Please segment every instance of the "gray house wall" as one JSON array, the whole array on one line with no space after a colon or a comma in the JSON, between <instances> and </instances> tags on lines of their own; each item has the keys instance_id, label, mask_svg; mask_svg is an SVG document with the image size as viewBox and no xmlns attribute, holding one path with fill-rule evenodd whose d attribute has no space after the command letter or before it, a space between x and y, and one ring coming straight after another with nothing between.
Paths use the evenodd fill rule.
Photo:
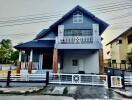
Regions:
<instances>
[{"instance_id":1,"label":"gray house wall","mask_svg":"<svg viewBox=\"0 0 132 100\"><path fill-rule=\"evenodd\" d=\"M73 16L72 16L66 20L62 23L60 24L63 25L64 25L64 29L92 29L92 24L98 24L90 18L89 18L84 15L83 16L83 23L73 23Z\"/></svg>"},{"instance_id":2,"label":"gray house wall","mask_svg":"<svg viewBox=\"0 0 132 100\"><path fill-rule=\"evenodd\" d=\"M78 73L79 70L80 72L80 65L82 70L83 69L84 72L87 73L97 73L98 75L99 71L99 53L97 49L97 51L85 50L66 50L68 51L64 51L64 56L63 60L64 58L63 63L64 64L63 67L62 72L65 73ZM74 66L72 65L72 61L73 59L77 59L79 61L79 65L78 66ZM81 59L81 63L80 61Z\"/></svg>"},{"instance_id":3,"label":"gray house wall","mask_svg":"<svg viewBox=\"0 0 132 100\"><path fill-rule=\"evenodd\" d=\"M90 18L84 15L83 16L83 23L73 23L73 16L71 16L62 23L60 24L63 25L64 25L64 29L92 29L92 24L99 24L97 23ZM51 32L49 33L43 38L40 39L51 38L55 38L55 36L56 38L55 33Z\"/></svg>"}]
</instances>

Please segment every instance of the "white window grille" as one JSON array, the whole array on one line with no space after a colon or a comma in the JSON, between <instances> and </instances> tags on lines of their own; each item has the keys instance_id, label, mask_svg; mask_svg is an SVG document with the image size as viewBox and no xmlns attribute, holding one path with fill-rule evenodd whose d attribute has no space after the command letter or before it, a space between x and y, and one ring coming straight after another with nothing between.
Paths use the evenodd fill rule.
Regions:
<instances>
[{"instance_id":1,"label":"white window grille","mask_svg":"<svg viewBox=\"0 0 132 100\"><path fill-rule=\"evenodd\" d=\"M82 13L78 11L79 12L74 13L73 16L73 23L83 23L83 13Z\"/></svg>"}]
</instances>

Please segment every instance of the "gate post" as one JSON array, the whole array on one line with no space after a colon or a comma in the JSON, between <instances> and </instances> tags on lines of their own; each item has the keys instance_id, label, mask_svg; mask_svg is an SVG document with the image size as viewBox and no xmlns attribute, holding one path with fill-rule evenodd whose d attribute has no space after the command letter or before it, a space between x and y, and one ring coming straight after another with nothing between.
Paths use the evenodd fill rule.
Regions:
<instances>
[{"instance_id":1,"label":"gate post","mask_svg":"<svg viewBox=\"0 0 132 100\"><path fill-rule=\"evenodd\" d=\"M125 89L125 83L124 78L124 74L122 72L121 77L122 89Z\"/></svg>"},{"instance_id":2,"label":"gate post","mask_svg":"<svg viewBox=\"0 0 132 100\"><path fill-rule=\"evenodd\" d=\"M10 85L10 81L11 71L8 71L7 78L7 82L6 86L9 87Z\"/></svg>"},{"instance_id":3,"label":"gate post","mask_svg":"<svg viewBox=\"0 0 132 100\"><path fill-rule=\"evenodd\" d=\"M111 75L110 70L108 70L107 75L107 82L108 86L107 84L108 88L111 88Z\"/></svg>"},{"instance_id":4,"label":"gate post","mask_svg":"<svg viewBox=\"0 0 132 100\"><path fill-rule=\"evenodd\" d=\"M49 72L47 70L46 75L46 87L48 85L49 81Z\"/></svg>"}]
</instances>

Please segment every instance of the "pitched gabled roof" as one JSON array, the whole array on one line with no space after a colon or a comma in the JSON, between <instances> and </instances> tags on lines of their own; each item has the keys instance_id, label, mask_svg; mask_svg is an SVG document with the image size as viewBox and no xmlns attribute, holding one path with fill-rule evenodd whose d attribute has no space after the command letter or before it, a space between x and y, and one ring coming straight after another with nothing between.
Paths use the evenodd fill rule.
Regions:
<instances>
[{"instance_id":1,"label":"pitched gabled roof","mask_svg":"<svg viewBox=\"0 0 132 100\"><path fill-rule=\"evenodd\" d=\"M17 45L13 48L20 49L25 49L38 48L54 48L55 40L34 40L21 44Z\"/></svg>"},{"instance_id":2,"label":"pitched gabled roof","mask_svg":"<svg viewBox=\"0 0 132 100\"><path fill-rule=\"evenodd\" d=\"M100 29L99 31L101 32L99 32L101 35L108 26L108 24L100 19L96 17L91 13L78 5L77 6L64 15L63 17L50 26L49 29L46 29L48 30L43 32L43 30L40 34L39 32L40 36L39 34L35 39L38 39L43 37L47 34L49 34L47 33L53 30L51 29L53 29L61 23L66 19L72 14L74 14L72 13L78 10L84 13L84 14L92 19L98 23L99 23Z\"/></svg>"},{"instance_id":3,"label":"pitched gabled roof","mask_svg":"<svg viewBox=\"0 0 132 100\"><path fill-rule=\"evenodd\" d=\"M106 46L112 43L117 39L126 33L131 30L132 32L132 27L129 28L118 36L108 43L107 42Z\"/></svg>"},{"instance_id":4,"label":"pitched gabled roof","mask_svg":"<svg viewBox=\"0 0 132 100\"><path fill-rule=\"evenodd\" d=\"M40 33L35 36L38 37L42 37L40 36L44 35L44 32L45 34L48 29L43 29Z\"/></svg>"}]
</instances>

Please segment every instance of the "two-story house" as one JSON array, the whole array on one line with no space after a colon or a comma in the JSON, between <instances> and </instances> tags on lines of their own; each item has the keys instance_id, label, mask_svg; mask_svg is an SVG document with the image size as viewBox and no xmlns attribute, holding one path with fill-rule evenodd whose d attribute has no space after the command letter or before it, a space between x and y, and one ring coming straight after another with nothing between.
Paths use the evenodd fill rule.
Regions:
<instances>
[{"instance_id":1,"label":"two-story house","mask_svg":"<svg viewBox=\"0 0 132 100\"><path fill-rule=\"evenodd\" d=\"M117 67L119 68L124 66L123 65L121 66L118 64L122 63L120 64L128 63L132 63L131 59L132 61L132 55L131 57L132 53L132 27L131 27L117 37L111 41L107 44L105 45L110 45L110 49L111 63L117 63Z\"/></svg>"},{"instance_id":2,"label":"two-story house","mask_svg":"<svg viewBox=\"0 0 132 100\"><path fill-rule=\"evenodd\" d=\"M15 46L16 49L20 50L18 63L17 64L17 73L28 73L26 72L32 73L46 71L50 71L54 73L60 72L63 73L95 73L97 74L102 73L103 75L103 67L100 67L99 64L101 65L102 57L102 52L101 35L108 26L108 24L98 18L83 8L79 6L77 6L67 13L60 19L49 27L48 29L44 29L36 36L34 40ZM22 51L25 51L26 56L22 57Z\"/></svg>"}]
</instances>

